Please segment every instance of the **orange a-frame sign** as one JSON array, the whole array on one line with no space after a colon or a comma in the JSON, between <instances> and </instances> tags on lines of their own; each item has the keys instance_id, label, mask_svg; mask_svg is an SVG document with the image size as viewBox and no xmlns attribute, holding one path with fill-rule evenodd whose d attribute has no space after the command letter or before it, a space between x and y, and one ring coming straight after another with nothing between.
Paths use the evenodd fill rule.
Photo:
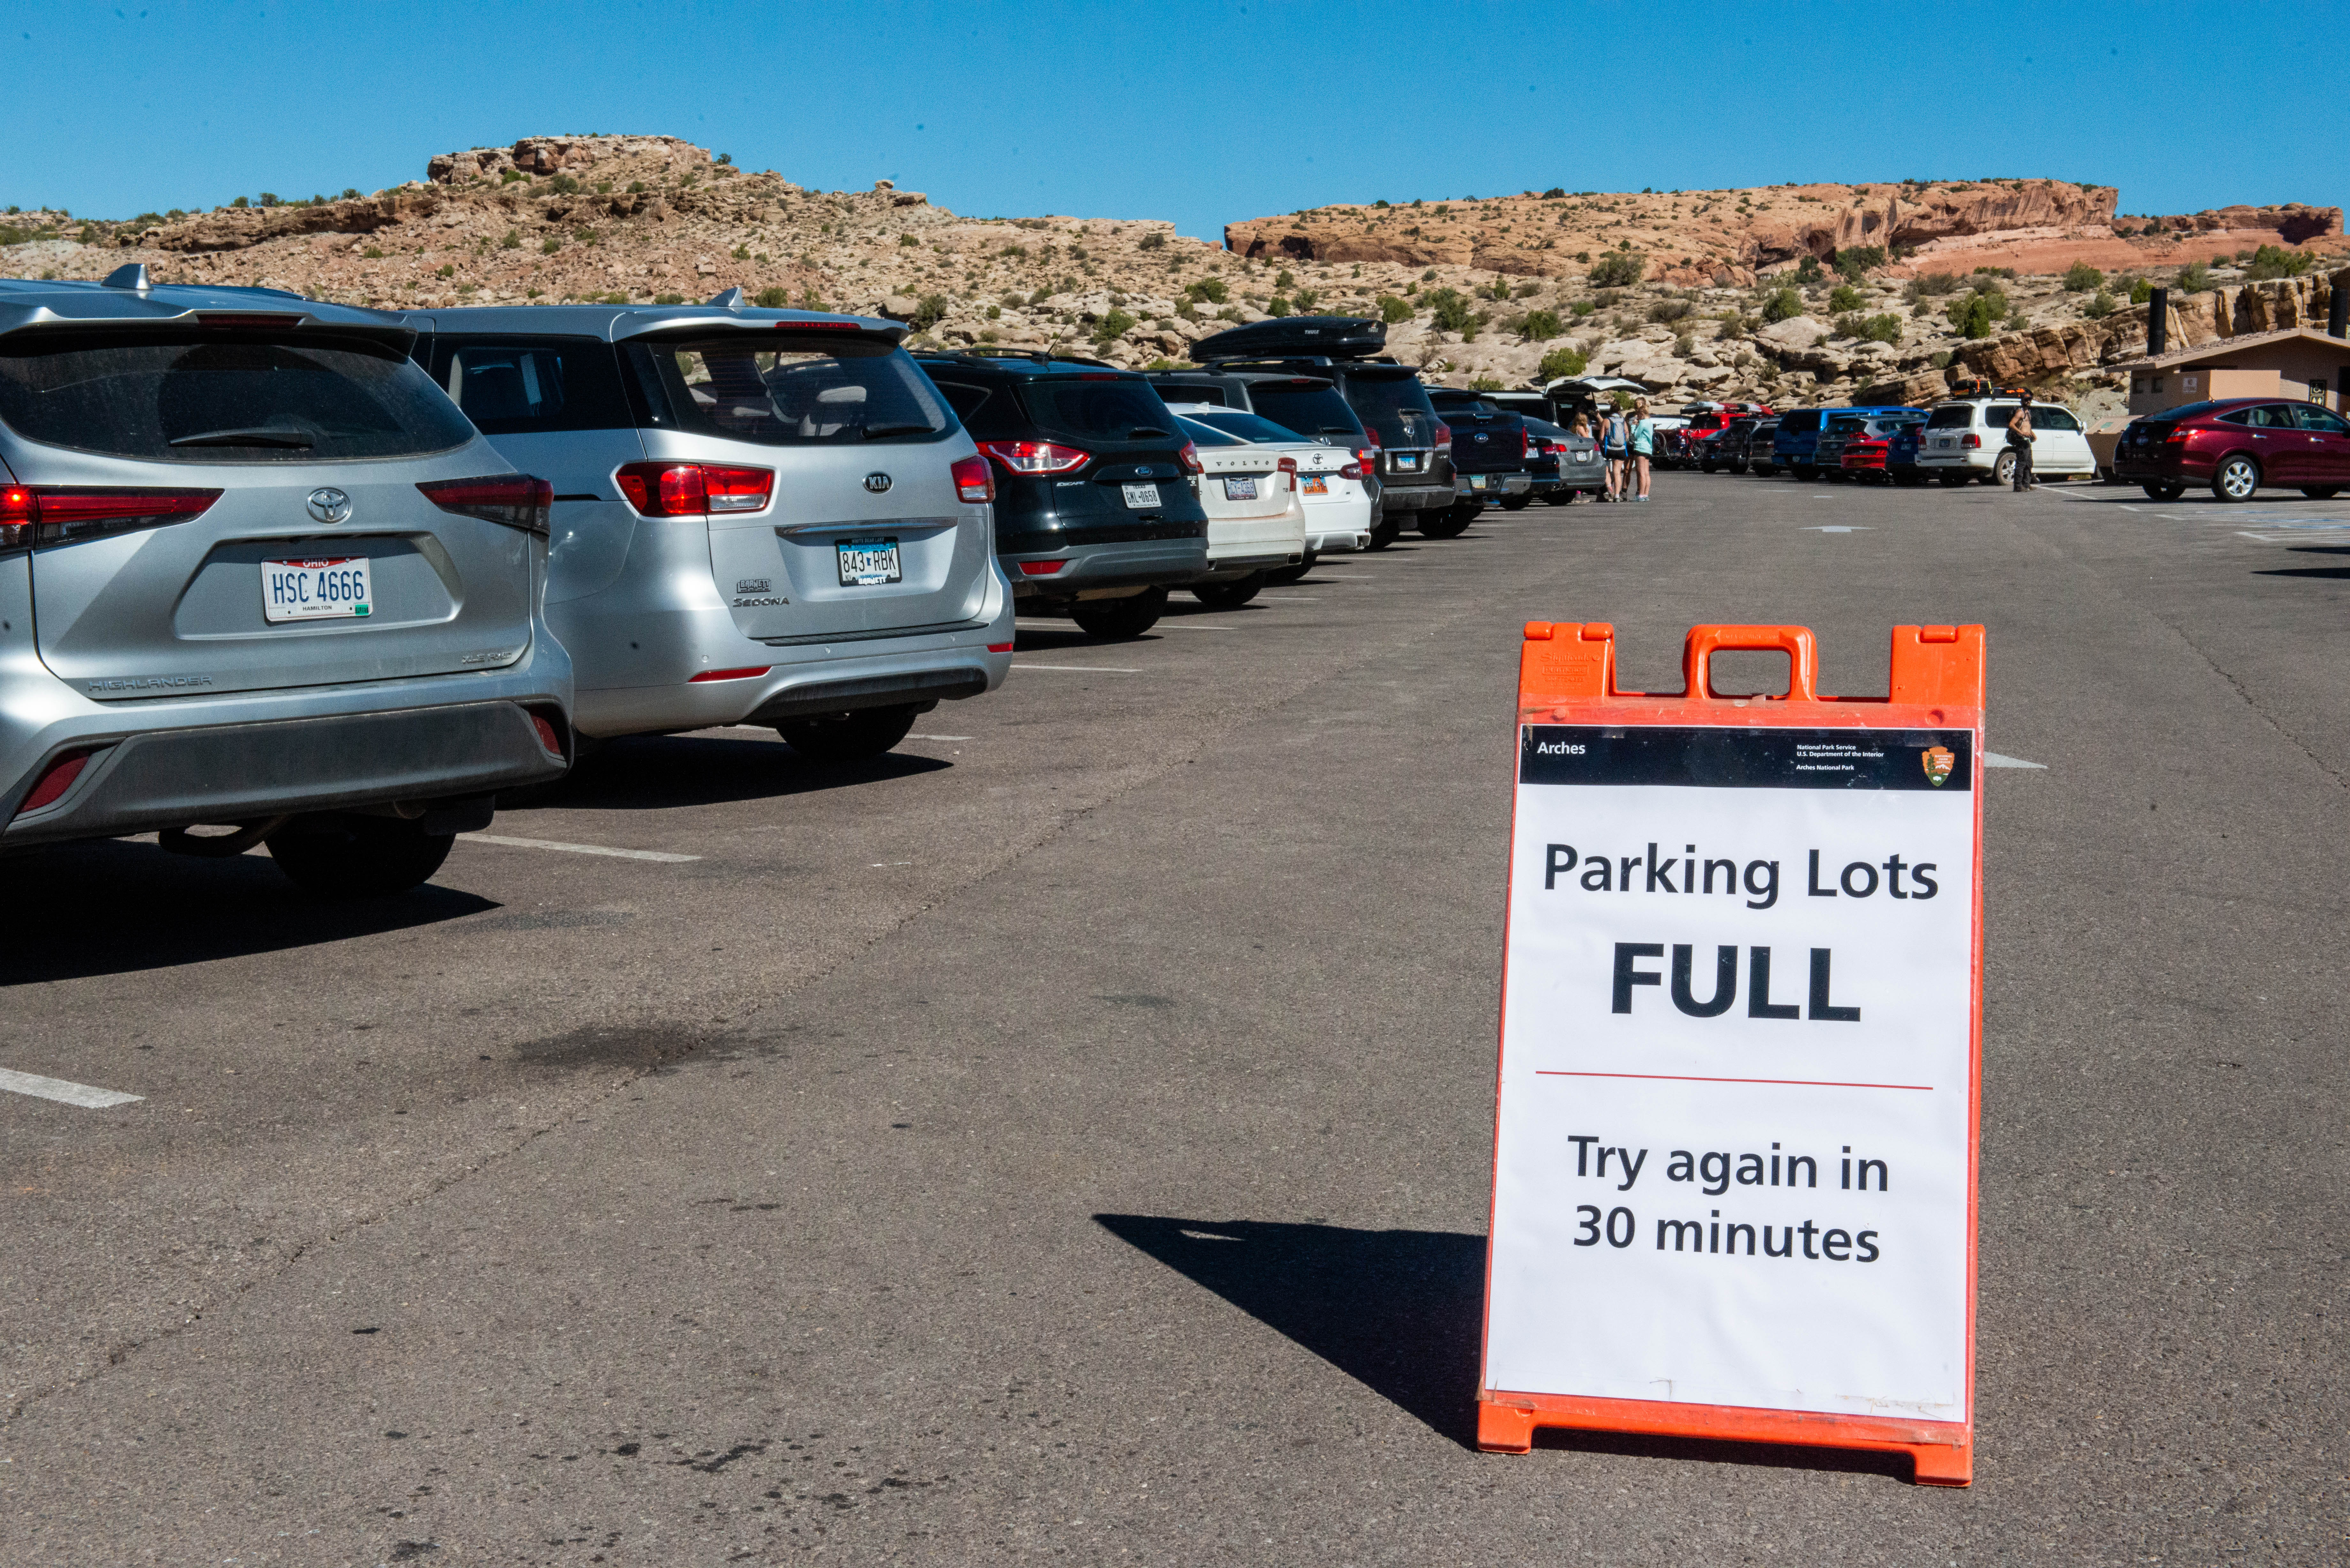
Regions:
<instances>
[{"instance_id":1,"label":"orange a-frame sign","mask_svg":"<svg viewBox=\"0 0 2350 1568\"><path fill-rule=\"evenodd\" d=\"M1478 1439L1482 1449L1526 1451L1538 1426L1908 1452L1918 1482L1965 1486L1971 1479L1976 1167L1980 1099L1981 831L1985 635L1981 626L1895 628L1887 699L1820 697L1814 634L1798 627L1700 626L1688 634L1681 694L1619 691L1611 626L1531 623L1523 642ZM1724 649L1783 650L1791 667L1785 697L1722 698L1709 680L1711 657Z\"/></svg>"}]
</instances>

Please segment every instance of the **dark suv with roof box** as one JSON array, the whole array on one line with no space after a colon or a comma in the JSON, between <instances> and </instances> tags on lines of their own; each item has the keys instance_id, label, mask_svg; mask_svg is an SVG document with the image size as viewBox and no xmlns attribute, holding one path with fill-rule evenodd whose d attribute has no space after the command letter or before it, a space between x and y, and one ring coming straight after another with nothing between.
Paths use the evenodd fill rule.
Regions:
<instances>
[{"instance_id":1,"label":"dark suv with roof box","mask_svg":"<svg viewBox=\"0 0 2350 1568\"><path fill-rule=\"evenodd\" d=\"M1163 614L1169 587L1193 583L1209 571L1206 514L1191 485L1199 456L1156 390L1142 376L1092 361L1014 354L931 353L916 360L996 470L996 549L1022 611L1067 611L1082 628L1098 637L1139 637Z\"/></svg>"},{"instance_id":2,"label":"dark suv with roof box","mask_svg":"<svg viewBox=\"0 0 2350 1568\"><path fill-rule=\"evenodd\" d=\"M1200 339L1191 351L1209 370L1227 375L1245 371L1274 371L1330 379L1379 449L1375 475L1381 487L1381 520L1394 529L1409 514L1424 534L1440 538L1460 531L1449 519L1457 497L1452 467L1451 431L1439 416L1416 370L1376 351L1384 345L1385 325L1367 318L1327 317L1281 317L1237 327Z\"/></svg>"}]
</instances>

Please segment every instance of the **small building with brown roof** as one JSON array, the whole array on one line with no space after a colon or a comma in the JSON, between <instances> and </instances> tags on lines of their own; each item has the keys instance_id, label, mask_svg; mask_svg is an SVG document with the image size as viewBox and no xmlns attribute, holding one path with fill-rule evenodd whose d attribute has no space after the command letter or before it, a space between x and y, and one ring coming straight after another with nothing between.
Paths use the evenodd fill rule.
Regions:
<instances>
[{"instance_id":1,"label":"small building with brown roof","mask_svg":"<svg viewBox=\"0 0 2350 1568\"><path fill-rule=\"evenodd\" d=\"M2350 341L2305 326L2216 339L2193 347L2123 362L2114 368L2129 373L2129 412L2136 417L2200 401L2248 397L2282 397L2316 402L2339 412L2350 408Z\"/></svg>"}]
</instances>

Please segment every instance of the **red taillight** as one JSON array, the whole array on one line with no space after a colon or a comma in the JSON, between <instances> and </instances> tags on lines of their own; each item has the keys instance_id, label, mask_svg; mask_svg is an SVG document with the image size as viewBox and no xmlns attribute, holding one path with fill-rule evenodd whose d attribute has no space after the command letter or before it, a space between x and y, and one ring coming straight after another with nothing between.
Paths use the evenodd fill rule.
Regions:
<instances>
[{"instance_id":1,"label":"red taillight","mask_svg":"<svg viewBox=\"0 0 2350 1568\"><path fill-rule=\"evenodd\" d=\"M2199 433L2191 430L2180 428L2175 428L2165 439L2164 445L2186 444L2194 434Z\"/></svg>"},{"instance_id":2,"label":"red taillight","mask_svg":"<svg viewBox=\"0 0 2350 1568\"><path fill-rule=\"evenodd\" d=\"M1040 576L1056 574L1068 563L1065 560L1034 560L1018 563L1022 575L1031 576Z\"/></svg>"},{"instance_id":3,"label":"red taillight","mask_svg":"<svg viewBox=\"0 0 2350 1568\"><path fill-rule=\"evenodd\" d=\"M721 681L754 678L767 674L772 667L742 667L702 671L691 677L689 683Z\"/></svg>"},{"instance_id":4,"label":"red taillight","mask_svg":"<svg viewBox=\"0 0 2350 1568\"><path fill-rule=\"evenodd\" d=\"M1439 421L1435 427L1435 450L1450 452L1452 442L1452 432L1450 426Z\"/></svg>"},{"instance_id":5,"label":"red taillight","mask_svg":"<svg viewBox=\"0 0 2350 1568\"><path fill-rule=\"evenodd\" d=\"M453 514L472 516L544 535L548 533L553 491L550 482L527 475L512 474L418 483L417 489L439 509Z\"/></svg>"},{"instance_id":6,"label":"red taillight","mask_svg":"<svg viewBox=\"0 0 2350 1568\"><path fill-rule=\"evenodd\" d=\"M951 464L951 474L960 500L970 503L990 503L994 499L995 490L992 469L985 458L975 455L958 460Z\"/></svg>"},{"instance_id":7,"label":"red taillight","mask_svg":"<svg viewBox=\"0 0 2350 1568\"><path fill-rule=\"evenodd\" d=\"M1294 493L1297 488L1297 471L1295 459L1288 457L1283 457L1277 460L1277 468L1284 477L1286 491Z\"/></svg>"},{"instance_id":8,"label":"red taillight","mask_svg":"<svg viewBox=\"0 0 2350 1568\"><path fill-rule=\"evenodd\" d=\"M1377 430L1367 427L1363 431L1364 449L1360 454L1362 460L1367 465L1372 462L1373 456L1383 444Z\"/></svg>"},{"instance_id":9,"label":"red taillight","mask_svg":"<svg viewBox=\"0 0 2350 1568\"><path fill-rule=\"evenodd\" d=\"M1982 443L1979 435L1970 432L1962 437L1961 447L1968 449L1980 449Z\"/></svg>"},{"instance_id":10,"label":"red taillight","mask_svg":"<svg viewBox=\"0 0 2350 1568\"><path fill-rule=\"evenodd\" d=\"M70 753L53 762L24 799L18 809L19 814L37 810L52 804L63 795L73 784L89 759L89 752Z\"/></svg>"},{"instance_id":11,"label":"red taillight","mask_svg":"<svg viewBox=\"0 0 2350 1568\"><path fill-rule=\"evenodd\" d=\"M1024 474L1052 474L1071 472L1091 460L1089 452L1047 441L1002 441L981 443L981 450L1013 472Z\"/></svg>"},{"instance_id":12,"label":"red taillight","mask_svg":"<svg viewBox=\"0 0 2350 1568\"><path fill-rule=\"evenodd\" d=\"M1013 641L1004 643L986 645L987 650L992 653L1010 653L1014 651L1015 645Z\"/></svg>"},{"instance_id":13,"label":"red taillight","mask_svg":"<svg viewBox=\"0 0 2350 1568\"><path fill-rule=\"evenodd\" d=\"M698 463L640 462L625 465L615 475L615 483L634 509L644 516L680 516L752 513L765 509L771 498L775 476L772 469Z\"/></svg>"},{"instance_id":14,"label":"red taillight","mask_svg":"<svg viewBox=\"0 0 2350 1568\"><path fill-rule=\"evenodd\" d=\"M552 718L548 712L535 708L527 710L539 742L549 754L559 759L566 757L560 731L557 726L556 716Z\"/></svg>"},{"instance_id":15,"label":"red taillight","mask_svg":"<svg viewBox=\"0 0 2350 1568\"><path fill-rule=\"evenodd\" d=\"M203 514L223 493L219 490L103 487L10 486L0 490L0 550L33 548L70 543L184 521Z\"/></svg>"},{"instance_id":16,"label":"red taillight","mask_svg":"<svg viewBox=\"0 0 2350 1568\"><path fill-rule=\"evenodd\" d=\"M1195 476L1204 474L1204 467L1199 456L1195 443L1187 440L1178 452L1179 462L1187 472Z\"/></svg>"},{"instance_id":17,"label":"red taillight","mask_svg":"<svg viewBox=\"0 0 2350 1568\"><path fill-rule=\"evenodd\" d=\"M1358 463L1350 463L1342 467L1338 472L1340 477L1350 480L1360 480L1365 471L1365 466Z\"/></svg>"},{"instance_id":18,"label":"red taillight","mask_svg":"<svg viewBox=\"0 0 2350 1568\"><path fill-rule=\"evenodd\" d=\"M1529 431L1521 426L1521 455L1522 461L1528 459L1534 455L1537 449L1537 443Z\"/></svg>"}]
</instances>

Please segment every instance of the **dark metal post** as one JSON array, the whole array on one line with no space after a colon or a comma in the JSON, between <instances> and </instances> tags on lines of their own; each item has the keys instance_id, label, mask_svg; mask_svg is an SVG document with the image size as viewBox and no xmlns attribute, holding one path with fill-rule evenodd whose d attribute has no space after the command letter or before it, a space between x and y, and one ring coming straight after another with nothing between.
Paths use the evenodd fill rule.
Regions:
<instances>
[{"instance_id":1,"label":"dark metal post","mask_svg":"<svg viewBox=\"0 0 2350 1568\"><path fill-rule=\"evenodd\" d=\"M2158 358L2166 352L2168 302L2168 290L2163 286L2152 289L2148 305L2147 350L2147 358Z\"/></svg>"}]
</instances>

